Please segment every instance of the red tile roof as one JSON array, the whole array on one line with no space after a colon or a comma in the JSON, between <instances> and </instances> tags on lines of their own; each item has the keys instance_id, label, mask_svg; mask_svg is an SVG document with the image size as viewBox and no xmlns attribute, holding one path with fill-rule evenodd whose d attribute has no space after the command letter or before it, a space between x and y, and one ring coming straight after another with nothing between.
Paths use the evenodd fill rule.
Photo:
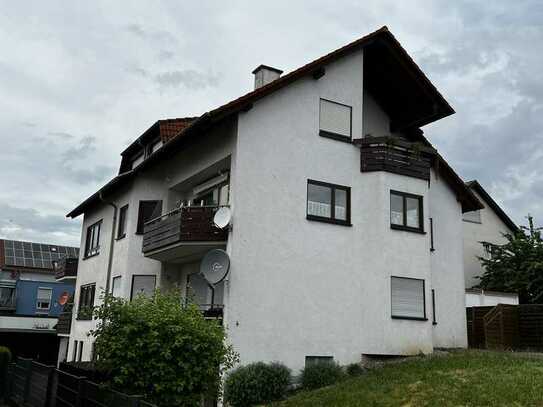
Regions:
<instances>
[{"instance_id":1,"label":"red tile roof","mask_svg":"<svg viewBox=\"0 0 543 407\"><path fill-rule=\"evenodd\" d=\"M165 143L172 139L190 125L198 117L186 117L188 118L167 119L158 121L159 131L160 137L164 144Z\"/></svg>"}]
</instances>

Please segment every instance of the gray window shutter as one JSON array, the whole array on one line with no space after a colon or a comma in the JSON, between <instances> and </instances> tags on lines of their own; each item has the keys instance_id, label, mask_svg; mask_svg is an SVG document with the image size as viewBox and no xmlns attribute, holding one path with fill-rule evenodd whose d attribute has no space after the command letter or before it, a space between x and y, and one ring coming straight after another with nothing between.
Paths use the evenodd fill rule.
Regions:
<instances>
[{"instance_id":1,"label":"gray window shutter","mask_svg":"<svg viewBox=\"0 0 543 407\"><path fill-rule=\"evenodd\" d=\"M348 137L351 137L351 107L322 99L320 101L320 130Z\"/></svg>"},{"instance_id":2,"label":"gray window shutter","mask_svg":"<svg viewBox=\"0 0 543 407\"><path fill-rule=\"evenodd\" d=\"M398 317L417 318L425 318L424 287L424 280L406 278L392 277L391 281L392 311L392 316Z\"/></svg>"},{"instance_id":3,"label":"gray window shutter","mask_svg":"<svg viewBox=\"0 0 543 407\"><path fill-rule=\"evenodd\" d=\"M132 288L131 295L131 299L135 298L137 295L142 294L146 296L152 296L154 292L156 283L156 276L152 275L134 275L133 278Z\"/></svg>"}]
</instances>

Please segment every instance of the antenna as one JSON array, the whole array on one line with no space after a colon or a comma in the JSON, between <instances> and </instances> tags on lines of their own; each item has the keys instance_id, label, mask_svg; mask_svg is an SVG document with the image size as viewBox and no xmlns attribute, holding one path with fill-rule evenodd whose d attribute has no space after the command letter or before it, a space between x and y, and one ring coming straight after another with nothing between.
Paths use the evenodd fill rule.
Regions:
<instances>
[{"instance_id":1,"label":"antenna","mask_svg":"<svg viewBox=\"0 0 543 407\"><path fill-rule=\"evenodd\" d=\"M227 228L230 224L232 219L232 215L231 211L229 207L220 207L216 212L213 219L214 223L218 228L223 229Z\"/></svg>"},{"instance_id":2,"label":"antenna","mask_svg":"<svg viewBox=\"0 0 543 407\"><path fill-rule=\"evenodd\" d=\"M223 280L229 272L230 262L229 256L224 250L218 249L215 249L208 251L202 260L200 266L200 272L209 284L213 285L217 284Z\"/></svg>"}]
</instances>

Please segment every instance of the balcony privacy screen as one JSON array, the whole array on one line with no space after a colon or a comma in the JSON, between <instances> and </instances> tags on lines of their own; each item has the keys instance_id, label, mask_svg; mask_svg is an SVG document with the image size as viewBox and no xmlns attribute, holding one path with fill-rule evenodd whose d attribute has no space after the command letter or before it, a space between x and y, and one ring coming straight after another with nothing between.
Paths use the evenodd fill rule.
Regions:
<instances>
[{"instance_id":1,"label":"balcony privacy screen","mask_svg":"<svg viewBox=\"0 0 543 407\"><path fill-rule=\"evenodd\" d=\"M336 134L347 137L351 137L351 107L321 99L320 102L320 130Z\"/></svg>"},{"instance_id":2,"label":"balcony privacy screen","mask_svg":"<svg viewBox=\"0 0 543 407\"><path fill-rule=\"evenodd\" d=\"M424 299L424 281L422 280L396 277L391 277L391 294L392 316L396 317L419 318L425 318Z\"/></svg>"}]
</instances>

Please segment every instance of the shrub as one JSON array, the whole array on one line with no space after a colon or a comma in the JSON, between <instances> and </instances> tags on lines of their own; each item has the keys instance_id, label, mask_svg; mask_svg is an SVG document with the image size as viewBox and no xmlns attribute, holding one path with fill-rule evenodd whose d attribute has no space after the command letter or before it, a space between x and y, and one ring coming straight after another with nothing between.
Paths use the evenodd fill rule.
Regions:
<instances>
[{"instance_id":1,"label":"shrub","mask_svg":"<svg viewBox=\"0 0 543 407\"><path fill-rule=\"evenodd\" d=\"M364 373L364 369L360 364L356 363L352 363L352 364L347 365L346 369L346 373L350 376L358 376Z\"/></svg>"},{"instance_id":2,"label":"shrub","mask_svg":"<svg viewBox=\"0 0 543 407\"><path fill-rule=\"evenodd\" d=\"M266 364L262 362L257 362L238 368L229 374L225 382L225 401L234 407L244 407L259 404L265 404L283 398L291 381L291 374L290 369L279 363Z\"/></svg>"},{"instance_id":3,"label":"shrub","mask_svg":"<svg viewBox=\"0 0 543 407\"><path fill-rule=\"evenodd\" d=\"M337 363L329 362L318 362L307 366L301 371L301 387L305 390L312 390L334 384L344 377L344 373L341 367Z\"/></svg>"},{"instance_id":4,"label":"shrub","mask_svg":"<svg viewBox=\"0 0 543 407\"><path fill-rule=\"evenodd\" d=\"M0 346L0 401L5 395L6 388L7 382L7 376L8 366L11 360L12 356L10 350L6 347Z\"/></svg>"},{"instance_id":5,"label":"shrub","mask_svg":"<svg viewBox=\"0 0 543 407\"><path fill-rule=\"evenodd\" d=\"M218 322L206 320L195 305L183 306L179 292L162 293L158 291L151 297L139 296L131 301L106 296L102 305L95 310L95 316L98 322L97 328L90 333L96 338L95 349L98 358L95 366L109 375L112 387L131 394L141 394L148 401L161 406L198 406L202 395L215 395L219 387L221 370L231 368L236 360L236 355L227 343L224 329Z\"/></svg>"}]
</instances>

